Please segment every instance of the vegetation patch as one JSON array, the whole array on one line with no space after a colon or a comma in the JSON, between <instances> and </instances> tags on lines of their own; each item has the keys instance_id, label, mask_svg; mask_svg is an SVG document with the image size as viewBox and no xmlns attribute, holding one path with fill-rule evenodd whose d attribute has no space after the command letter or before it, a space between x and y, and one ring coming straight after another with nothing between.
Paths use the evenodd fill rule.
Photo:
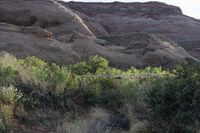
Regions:
<instances>
[{"instance_id":1,"label":"vegetation patch","mask_svg":"<svg viewBox=\"0 0 200 133\"><path fill-rule=\"evenodd\" d=\"M5 133L11 132L17 125L16 123L32 128L36 126L45 125L44 129L51 131L69 132L69 130L63 130L66 120L60 116L65 116L69 124L67 129L76 130L74 123L80 124L76 131L81 130L91 130L88 126L92 127L95 122L100 125L98 131L105 129L105 132L110 132L121 129L115 125L115 128L105 127L105 123L109 125L110 118L115 118L112 123L123 123L123 121L129 122L130 125L123 125L129 127L125 132L133 132L180 133L197 132L199 128L199 120L200 72L200 66L198 65L191 67L184 65L178 66L172 70L164 70L160 67L156 68L149 67L142 69L137 69L133 67L125 71L115 68L109 66L109 62L102 57L96 55L90 57L87 61L83 61L73 65L67 66L59 66L53 63L48 63L36 57L29 57L22 59L17 59L7 53L1 53L0 60L0 132ZM97 108L106 113L105 118L91 117L89 112ZM56 115L50 112L58 112ZM36 113L46 111L46 113ZM52 123L48 125L44 123ZM82 126L81 123L86 123ZM116 117L123 116L123 118ZM55 126L49 126L53 124Z\"/></svg>"}]
</instances>

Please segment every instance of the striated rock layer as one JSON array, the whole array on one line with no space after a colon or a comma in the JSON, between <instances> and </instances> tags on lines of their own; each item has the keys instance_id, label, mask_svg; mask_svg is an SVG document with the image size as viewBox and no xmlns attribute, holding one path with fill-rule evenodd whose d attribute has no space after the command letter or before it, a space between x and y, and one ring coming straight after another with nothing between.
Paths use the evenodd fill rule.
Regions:
<instances>
[{"instance_id":1,"label":"striated rock layer","mask_svg":"<svg viewBox=\"0 0 200 133\"><path fill-rule=\"evenodd\" d=\"M64 5L72 9L83 13L92 18L104 27L109 34L115 35L124 33L139 32L145 32L149 33L162 35L171 39L182 46L191 54L196 57L200 59L199 48L200 50L200 24L199 20L189 17L183 14L180 8L162 3L158 2L136 3L122 3L118 2L110 3L92 3L70 2L67 3L63 2ZM95 35L100 36L99 33Z\"/></svg>"}]
</instances>

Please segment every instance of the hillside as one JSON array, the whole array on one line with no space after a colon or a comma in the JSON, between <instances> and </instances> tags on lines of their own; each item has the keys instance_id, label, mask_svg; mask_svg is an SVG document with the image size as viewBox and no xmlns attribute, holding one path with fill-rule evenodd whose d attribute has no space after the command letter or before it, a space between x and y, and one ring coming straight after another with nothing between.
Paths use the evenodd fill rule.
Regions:
<instances>
[{"instance_id":1,"label":"hillside","mask_svg":"<svg viewBox=\"0 0 200 133\"><path fill-rule=\"evenodd\" d=\"M72 9L80 12L85 14L90 17L95 21L96 21L104 27L108 33L113 35L125 33L138 32L145 32L149 33L162 35L171 39L183 47L191 54L195 57L200 59L199 50L199 45L198 45L200 41L199 37L200 31L200 25L199 21L183 14L180 8L162 3L157 2L139 3L123 3L119 2L111 3L92 3L70 2L67 3L63 2L63 4ZM95 35L101 37L100 33Z\"/></svg>"},{"instance_id":2,"label":"hillside","mask_svg":"<svg viewBox=\"0 0 200 133\"><path fill-rule=\"evenodd\" d=\"M141 40L137 38L132 38L130 34L125 32L122 30L119 31L122 36L126 36L130 42L122 41L122 37L117 41L118 35L114 41L105 40L111 36L113 37L119 34L112 34L99 19L84 12L79 12L63 6L63 5L53 0L42 0L44 1L37 0L31 1L17 0L2 0L0 6L0 20L1 24L0 33L2 33L0 37L1 42L0 49L11 53L20 58L30 55L34 55L43 59L49 62L55 62L62 65L67 64L72 64L85 59L92 55L98 54L109 60L112 66L125 69L134 66L139 68L151 65L156 66L171 66L171 65L183 62L187 62L186 59L190 58L191 60L198 61L190 55L182 48L169 39L163 39L156 34L148 33L148 31L130 31L131 34L144 38L145 42L148 46L148 49L144 47L141 50L140 42ZM181 14L180 9L166 5L157 3L166 14L162 14L167 18L171 14ZM129 20L124 21L122 17L120 24L116 24L119 22L113 22L112 26L118 25L123 28L121 25L125 22L127 27L129 26ZM141 51L146 51L139 55L137 50L131 50L130 45L134 45L134 47L138 47ZM158 43L159 47L151 45L152 39ZM98 7L103 9L107 13L113 13L118 7L110 12L106 11L103 7ZM101 21L106 20L112 23L112 21L102 16ZM147 7L155 4L148 3L143 5ZM95 11L97 16L101 11ZM71 7L74 3L67 3ZM115 5L122 5L119 3L112 3ZM134 3L129 6L135 8ZM126 14L128 12L124 10L122 13ZM113 15L121 14L120 12L118 13L114 13ZM138 12L140 12L140 8L137 8ZM198 26L194 28L198 31ZM134 27L130 27L129 29L134 29ZM78 7L81 3L77 3ZM152 62L156 60L156 63ZM163 9L167 8L166 11ZM147 10L144 14L148 12ZM113 16L112 18L117 18ZM117 33L117 31L112 31ZM124 44L125 42L129 44ZM109 27L108 23L107 27Z\"/></svg>"},{"instance_id":3,"label":"hillside","mask_svg":"<svg viewBox=\"0 0 200 133\"><path fill-rule=\"evenodd\" d=\"M55 0L0 0L0 133L200 133L200 47L199 43L200 21L183 14L180 8L178 7L158 2L136 3L123 3L119 2L107 3L100 3L63 2Z\"/></svg>"}]
</instances>

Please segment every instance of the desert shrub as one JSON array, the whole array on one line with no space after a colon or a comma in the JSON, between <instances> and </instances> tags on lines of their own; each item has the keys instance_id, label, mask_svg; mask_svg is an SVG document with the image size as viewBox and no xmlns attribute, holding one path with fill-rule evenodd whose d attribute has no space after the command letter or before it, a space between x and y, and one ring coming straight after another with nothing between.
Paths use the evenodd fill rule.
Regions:
<instances>
[{"instance_id":1,"label":"desert shrub","mask_svg":"<svg viewBox=\"0 0 200 133\"><path fill-rule=\"evenodd\" d=\"M15 79L18 73L17 70L16 70L10 66L6 67L0 67L0 84L3 86L8 86L14 83L16 79Z\"/></svg>"},{"instance_id":2,"label":"desert shrub","mask_svg":"<svg viewBox=\"0 0 200 133\"><path fill-rule=\"evenodd\" d=\"M46 89L47 87L47 83L46 83L49 77L48 73L49 69L48 64L42 60L36 57L32 56L28 57L24 59L22 59L18 61L20 65L22 68L19 72L22 79L22 82L32 85L38 86L42 89Z\"/></svg>"},{"instance_id":3,"label":"desert shrub","mask_svg":"<svg viewBox=\"0 0 200 133\"><path fill-rule=\"evenodd\" d=\"M63 113L66 112L81 112L85 109L87 110L93 107L99 107L117 111L122 108L124 109L127 116L133 117L135 112L144 115L148 115L148 119L153 130L157 131L166 132L191 131L199 121L198 111L200 110L199 102L200 74L200 67L189 68L184 66L176 68L172 73L163 70L159 67L155 68L148 67L143 69L137 69L132 67L126 71L111 67L108 66L108 61L100 56L92 56L86 61L80 62L74 65L69 66L59 66L53 63L51 65L36 57L26 57L28 58L18 60L13 57L6 54L0 55L0 84L7 87L5 88L1 88L0 95L1 108L0 113L0 119L3 121L0 124L0 132L8 129L12 119L15 103L21 104L22 103L26 110L24 111L31 111L39 109L52 109ZM20 96L18 90L13 89L16 87L9 87L11 83L18 88L22 94ZM131 113L127 112L128 109ZM146 113L146 108L148 109Z\"/></svg>"},{"instance_id":4,"label":"desert shrub","mask_svg":"<svg viewBox=\"0 0 200 133\"><path fill-rule=\"evenodd\" d=\"M105 69L98 69L95 74L105 76L119 75L120 75L124 73L125 72L121 70L116 68L109 67Z\"/></svg>"},{"instance_id":5,"label":"desert shrub","mask_svg":"<svg viewBox=\"0 0 200 133\"><path fill-rule=\"evenodd\" d=\"M64 88L67 88L67 84L69 80L70 76L71 73L67 67L60 67L57 65L53 63L50 66L49 78L50 82L52 88L54 88L56 92L60 92L60 93L64 91Z\"/></svg>"},{"instance_id":6,"label":"desert shrub","mask_svg":"<svg viewBox=\"0 0 200 133\"><path fill-rule=\"evenodd\" d=\"M0 100L2 103L11 104L12 104L12 105L16 103L17 101L21 96L21 95L15 87L11 86L7 87L1 87L0 90Z\"/></svg>"},{"instance_id":7,"label":"desert shrub","mask_svg":"<svg viewBox=\"0 0 200 133\"><path fill-rule=\"evenodd\" d=\"M17 64L17 59L12 55L6 52L0 52L0 66L4 68L9 67L15 68Z\"/></svg>"},{"instance_id":8,"label":"desert shrub","mask_svg":"<svg viewBox=\"0 0 200 133\"><path fill-rule=\"evenodd\" d=\"M16 64L17 61L16 58L9 54L5 52L1 52L0 55L0 82L1 86L10 86L10 84L13 84L15 82L17 74L18 74L17 71L16 66L17 62Z\"/></svg>"},{"instance_id":9,"label":"desert shrub","mask_svg":"<svg viewBox=\"0 0 200 133\"><path fill-rule=\"evenodd\" d=\"M95 72L99 69L104 69L108 68L108 61L104 58L97 55L89 57L89 60L87 62L88 66L89 66L91 74L92 73L97 73Z\"/></svg>"},{"instance_id":10,"label":"desert shrub","mask_svg":"<svg viewBox=\"0 0 200 133\"><path fill-rule=\"evenodd\" d=\"M85 61L83 61L76 64L70 66L72 67L70 67L73 73L80 75L84 75L88 73L89 73L90 69L89 71L89 66L87 65Z\"/></svg>"},{"instance_id":11,"label":"desert shrub","mask_svg":"<svg viewBox=\"0 0 200 133\"><path fill-rule=\"evenodd\" d=\"M163 76L168 75L172 74L169 72L170 71L164 70L160 67L147 67L143 69L138 69L134 67L131 67L131 68L127 70L126 74L142 75L152 75L153 77L153 74L156 75L160 76L165 75Z\"/></svg>"},{"instance_id":12,"label":"desert shrub","mask_svg":"<svg viewBox=\"0 0 200 133\"><path fill-rule=\"evenodd\" d=\"M104 70L108 68L108 61L104 58L97 55L93 56L90 56L88 60L86 61L81 62L73 65L70 66L72 67L70 67L73 73L80 75L90 74L88 73L94 74L98 71L100 70Z\"/></svg>"},{"instance_id":13,"label":"desert shrub","mask_svg":"<svg viewBox=\"0 0 200 133\"><path fill-rule=\"evenodd\" d=\"M19 93L17 89L15 87L11 86L9 87L1 87L0 90L0 131L3 133L10 132L11 126L12 126L13 114L14 112L13 111L17 102L21 97L21 93Z\"/></svg>"},{"instance_id":14,"label":"desert shrub","mask_svg":"<svg viewBox=\"0 0 200 133\"><path fill-rule=\"evenodd\" d=\"M124 112L126 112L127 115L131 117L135 115L137 112L137 114L141 114L145 113L145 109L144 95L146 87L147 86L151 83L150 82L149 80L145 81L140 81L140 79L122 79L121 83L119 87L120 93L123 97L123 104L124 106L122 108Z\"/></svg>"},{"instance_id":15,"label":"desert shrub","mask_svg":"<svg viewBox=\"0 0 200 133\"><path fill-rule=\"evenodd\" d=\"M93 110L89 112L89 115L81 119L75 120L71 122L67 121L69 120L64 120L58 124L57 128L57 132L62 133L110 133L112 132L112 128L108 126L109 122L109 118L110 114L107 112L99 108L94 108L96 109L91 109Z\"/></svg>"},{"instance_id":16,"label":"desert shrub","mask_svg":"<svg viewBox=\"0 0 200 133\"><path fill-rule=\"evenodd\" d=\"M149 112L149 119L154 128L158 132L164 132L168 133L175 132L173 133L188 132L196 132L195 129L197 123L199 123L199 114L200 104L199 106L200 98L200 66L190 67L184 66L180 66L175 69L174 73L175 77L171 78L168 78L160 80L154 82L152 87L146 92L146 100L145 100L148 106Z\"/></svg>"},{"instance_id":17,"label":"desert shrub","mask_svg":"<svg viewBox=\"0 0 200 133\"><path fill-rule=\"evenodd\" d=\"M53 63L49 64L38 58L33 56L34 57L28 57L24 59L18 60L19 68L18 70L19 72L20 83L17 85L19 89L23 92L23 96L20 101L24 104L26 110L34 109L43 108L49 107L47 108L54 108L55 104L57 104L55 101L60 98L60 94L62 97L62 93L64 93L68 88L73 86L74 87L76 83L75 83L74 79L75 79L71 74L70 70L66 67L62 67L57 65ZM62 101L59 102L62 103Z\"/></svg>"},{"instance_id":18,"label":"desert shrub","mask_svg":"<svg viewBox=\"0 0 200 133\"><path fill-rule=\"evenodd\" d=\"M35 88L37 88L41 89L41 91L53 91L62 93L62 92L66 87L67 89L67 83L70 77L71 72L70 71L67 67L61 67L55 64L56 63L49 64L38 58L33 56L34 57L28 57L19 61L19 63L22 67L24 69L20 71L21 77L23 79L25 79L21 81L24 83L26 83L31 86L35 86Z\"/></svg>"},{"instance_id":19,"label":"desert shrub","mask_svg":"<svg viewBox=\"0 0 200 133\"><path fill-rule=\"evenodd\" d=\"M38 78L40 80L46 80L48 77L48 64L42 60L34 56L30 56L28 57L27 57L24 59L19 60L20 65L22 65L26 70L27 68L27 72L29 72L30 76L32 76Z\"/></svg>"},{"instance_id":20,"label":"desert shrub","mask_svg":"<svg viewBox=\"0 0 200 133\"><path fill-rule=\"evenodd\" d=\"M88 103L94 106L97 106L111 108L119 107L122 103L122 97L119 92L118 87L118 83L116 79L100 77L96 77L98 78L94 78L88 86L88 88L86 88L86 96Z\"/></svg>"},{"instance_id":21,"label":"desert shrub","mask_svg":"<svg viewBox=\"0 0 200 133\"><path fill-rule=\"evenodd\" d=\"M61 67L54 64L48 64L41 60L34 57L29 57L24 60L20 60L22 61L22 65L28 72L33 69L34 72L30 75L34 79L45 79L43 80L38 80L45 86L44 91L38 91L38 89L41 86L37 84L25 86L21 86L22 89L25 90L25 96L24 102L27 106L32 108L39 107L45 105L45 107L51 107L63 110L69 109L69 105L75 104L77 101L72 98L72 95L68 89L72 89L79 90L84 89L81 92L81 97L85 97L88 105L94 106L115 107L121 104L123 100L133 99L134 97L128 96L129 92L127 91L132 91L132 96L134 95L136 96L139 92L133 84L133 88L130 87L128 90L122 88L127 87L122 85L121 79L116 79L111 75L124 74L128 73L119 69L108 67L108 62L104 58L97 56L91 56L88 61L83 62L75 64L70 67L71 71L66 67ZM146 70L142 70L136 69L139 73L151 73L162 72L160 68L155 70L150 68ZM144 79L138 79L136 86ZM44 69L44 75L39 72ZM41 69L38 72L37 69ZM128 80L127 78L123 81Z\"/></svg>"}]
</instances>

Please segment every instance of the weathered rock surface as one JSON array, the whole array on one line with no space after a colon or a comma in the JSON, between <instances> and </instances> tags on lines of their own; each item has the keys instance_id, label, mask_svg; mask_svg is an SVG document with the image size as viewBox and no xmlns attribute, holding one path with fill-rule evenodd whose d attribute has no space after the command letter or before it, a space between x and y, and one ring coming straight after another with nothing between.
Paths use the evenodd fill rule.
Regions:
<instances>
[{"instance_id":1,"label":"weathered rock surface","mask_svg":"<svg viewBox=\"0 0 200 133\"><path fill-rule=\"evenodd\" d=\"M59 64L72 64L77 62L81 59L85 59L92 55L98 54L101 55L110 60L113 65L120 67L127 67L133 65L134 65L138 66L137 61L133 60L135 56L134 55L128 56L125 54L115 50L104 47L95 43L95 39L87 38L81 38L75 39L73 43L63 43L58 41L54 38L52 38L52 33L48 31L38 28L29 28L11 25L12 24L0 24L0 51L5 51L11 53L20 58L25 57L31 55L37 56L47 61L51 62L55 62ZM127 58L128 62L124 59Z\"/></svg>"},{"instance_id":2,"label":"weathered rock surface","mask_svg":"<svg viewBox=\"0 0 200 133\"><path fill-rule=\"evenodd\" d=\"M189 58L194 59L185 50L170 40L160 36L152 35L145 33L134 33L126 35L122 35L106 37L104 39L106 43L102 44L104 45L103 47L101 42L99 45L97 39L85 38L79 38L75 39L72 43L63 43L58 41L52 37L52 33L42 29L38 28L29 28L16 26L8 24L0 24L0 39L1 41L0 50L6 51L12 53L18 57L24 57L30 55L34 55L51 62L55 62L59 64L71 64L81 60L79 59L85 59L91 55L98 54L110 60L111 64L118 67L125 68L132 66L140 67L149 66L164 66L172 64L181 62L185 60L185 58ZM127 40L122 44L127 44L123 46L120 41Z\"/></svg>"},{"instance_id":3,"label":"weathered rock surface","mask_svg":"<svg viewBox=\"0 0 200 133\"><path fill-rule=\"evenodd\" d=\"M112 44L118 47L115 48L117 49L123 53L130 54L135 54L135 55L139 61L140 59L141 66L158 66L160 65L168 67L174 64L182 62L187 58L190 58L197 61L198 60L194 58L190 55L181 47L173 41L165 37L156 35L154 34L143 33L139 33L135 32L137 33L122 34L122 35L109 36L102 38L108 41L108 44Z\"/></svg>"},{"instance_id":4,"label":"weathered rock surface","mask_svg":"<svg viewBox=\"0 0 200 133\"><path fill-rule=\"evenodd\" d=\"M47 61L51 62L55 62L59 64L69 64L74 63L80 60L79 56L76 52L75 53L71 47L52 38L52 33L48 31L38 28L29 28L16 26L9 24L1 24L0 22L0 51L4 51L9 52L20 58L25 57L31 55L37 56Z\"/></svg>"},{"instance_id":5,"label":"weathered rock surface","mask_svg":"<svg viewBox=\"0 0 200 133\"><path fill-rule=\"evenodd\" d=\"M86 15L77 11L74 11L76 14L80 16L83 21L88 27L92 32L93 33L95 33L93 34L97 36L95 37L107 36L108 34L108 33L104 28L104 27L97 22L97 21L90 17L89 17Z\"/></svg>"},{"instance_id":6,"label":"weathered rock surface","mask_svg":"<svg viewBox=\"0 0 200 133\"><path fill-rule=\"evenodd\" d=\"M57 36L61 36L65 34L83 35L91 37L95 36L93 34L78 15L71 11L70 9L66 8L57 2L53 0L1 0L0 2L0 22L3 22L12 24L20 26L38 27L51 31L57 38Z\"/></svg>"},{"instance_id":7,"label":"weathered rock surface","mask_svg":"<svg viewBox=\"0 0 200 133\"><path fill-rule=\"evenodd\" d=\"M52 0L0 0L0 50L9 52L20 58L30 55L34 55L50 62L55 62L59 64L71 64L87 58L91 55L97 54L103 56L111 62L111 65L122 68L127 68L131 66L139 67L152 66L169 66L174 63L185 62L188 58L192 60L197 60L189 55L185 50L169 39L159 36L146 33L135 32L133 33L113 34L100 23L100 21L86 15L77 11L71 10ZM173 10L163 8L167 13L162 15L177 14L181 14L181 11L177 8L173 6ZM116 11L111 8L111 12ZM104 11L103 7L101 11Z\"/></svg>"},{"instance_id":8,"label":"weathered rock surface","mask_svg":"<svg viewBox=\"0 0 200 133\"><path fill-rule=\"evenodd\" d=\"M83 13L92 18L103 26L109 34L115 35L124 33L139 32L145 32L149 33L162 35L168 37L182 46L190 53L194 56L200 59L199 51L200 45L200 24L199 20L183 15L181 9L177 7L158 2L136 3L122 3L118 2L110 3L92 3L70 2L67 3L63 2L63 4L72 9Z\"/></svg>"}]
</instances>

